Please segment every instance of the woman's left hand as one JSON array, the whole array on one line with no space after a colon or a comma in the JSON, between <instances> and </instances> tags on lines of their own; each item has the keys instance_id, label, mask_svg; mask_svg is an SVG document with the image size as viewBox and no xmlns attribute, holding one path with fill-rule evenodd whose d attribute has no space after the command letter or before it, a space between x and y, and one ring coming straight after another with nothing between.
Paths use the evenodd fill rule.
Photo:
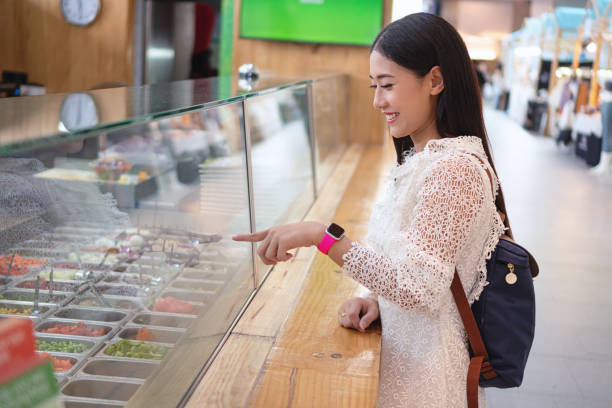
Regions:
<instances>
[{"instance_id":1,"label":"woman's left hand","mask_svg":"<svg viewBox=\"0 0 612 408\"><path fill-rule=\"evenodd\" d=\"M289 260L293 255L287 252L292 249L302 247L307 247L317 245L324 236L325 226L321 223L309 221L272 227L266 230L248 234L236 235L231 238L235 241L262 242L257 251L264 264L268 265L272 265L278 262Z\"/></svg>"}]
</instances>

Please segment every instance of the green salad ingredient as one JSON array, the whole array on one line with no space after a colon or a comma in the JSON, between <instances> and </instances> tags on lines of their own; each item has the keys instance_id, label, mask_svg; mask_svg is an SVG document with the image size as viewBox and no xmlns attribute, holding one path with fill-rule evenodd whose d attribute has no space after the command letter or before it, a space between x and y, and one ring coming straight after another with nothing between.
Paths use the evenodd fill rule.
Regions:
<instances>
[{"instance_id":1,"label":"green salad ingredient","mask_svg":"<svg viewBox=\"0 0 612 408\"><path fill-rule=\"evenodd\" d=\"M168 350L167 347L160 345L147 344L143 342L136 342L124 339L108 347L104 352L105 354L118 357L124 357L148 359L162 360Z\"/></svg>"},{"instance_id":2,"label":"green salad ingredient","mask_svg":"<svg viewBox=\"0 0 612 408\"><path fill-rule=\"evenodd\" d=\"M38 350L43 351L61 352L70 353L81 353L85 352L89 348L86 344L69 341L59 341L45 340L37 339L36 341Z\"/></svg>"}]
</instances>

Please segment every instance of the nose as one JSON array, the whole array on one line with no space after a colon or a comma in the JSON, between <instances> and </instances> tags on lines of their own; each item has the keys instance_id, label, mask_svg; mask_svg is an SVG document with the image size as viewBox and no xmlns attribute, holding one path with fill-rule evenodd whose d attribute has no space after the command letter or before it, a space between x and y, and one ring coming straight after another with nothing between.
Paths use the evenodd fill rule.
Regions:
<instances>
[{"instance_id":1,"label":"nose","mask_svg":"<svg viewBox=\"0 0 612 408\"><path fill-rule=\"evenodd\" d=\"M381 110L386 106L387 106L387 102L382 92L381 93L382 90L379 86L375 91L373 103L373 107L376 109Z\"/></svg>"}]
</instances>

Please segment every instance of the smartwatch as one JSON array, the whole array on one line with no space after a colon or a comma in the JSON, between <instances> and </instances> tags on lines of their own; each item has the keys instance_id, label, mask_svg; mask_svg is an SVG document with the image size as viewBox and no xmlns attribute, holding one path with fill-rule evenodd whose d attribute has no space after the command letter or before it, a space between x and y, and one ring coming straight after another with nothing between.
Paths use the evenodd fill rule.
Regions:
<instances>
[{"instance_id":1,"label":"smartwatch","mask_svg":"<svg viewBox=\"0 0 612 408\"><path fill-rule=\"evenodd\" d=\"M325 229L325 234L318 246L319 251L327 255L330 249L335 242L340 240L344 236L345 230L337 224L332 223Z\"/></svg>"}]
</instances>

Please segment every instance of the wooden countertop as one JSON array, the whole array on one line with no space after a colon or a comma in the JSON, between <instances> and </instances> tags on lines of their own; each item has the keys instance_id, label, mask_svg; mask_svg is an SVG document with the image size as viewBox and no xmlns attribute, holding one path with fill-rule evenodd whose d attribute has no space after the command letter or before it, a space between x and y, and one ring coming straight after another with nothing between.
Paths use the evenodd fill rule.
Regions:
<instances>
[{"instance_id":1,"label":"wooden countertop","mask_svg":"<svg viewBox=\"0 0 612 408\"><path fill-rule=\"evenodd\" d=\"M364 407L375 406L378 381L380 346L380 331L375 329L365 333L344 329L337 324L337 309L343 301L354 296L364 296L368 291L342 274L338 266L313 248L302 248L290 262L276 265L249 306L187 403L187 407L218 406L222 407L235 406L269 407L273 406ZM351 145L305 219L323 222L333 220L344 226L350 239L359 240L364 236L372 206L379 192L381 179L392 164L393 157L389 147Z\"/></svg>"}]
</instances>

